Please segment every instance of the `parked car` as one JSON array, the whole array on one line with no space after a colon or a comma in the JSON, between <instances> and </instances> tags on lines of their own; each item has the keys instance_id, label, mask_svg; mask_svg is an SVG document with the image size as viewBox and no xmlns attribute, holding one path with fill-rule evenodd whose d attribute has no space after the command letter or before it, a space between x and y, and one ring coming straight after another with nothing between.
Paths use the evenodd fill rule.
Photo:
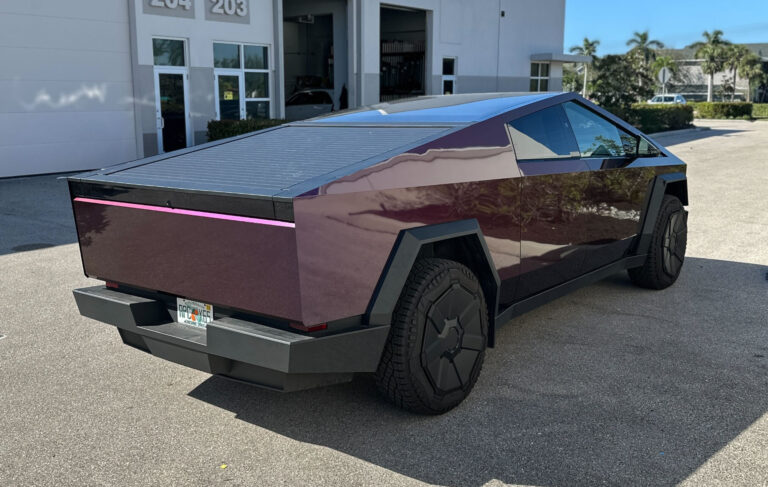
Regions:
<instances>
[{"instance_id":1,"label":"parked car","mask_svg":"<svg viewBox=\"0 0 768 487\"><path fill-rule=\"evenodd\" d=\"M276 390L289 391L351 380L354 373L374 373L381 393L399 407L423 413L443 413L460 403L471 391L499 327L516 316L580 287L626 269L635 285L660 290L676 282L686 250L688 196L685 163L627 123L573 93L432 96L338 113L299 124L290 124L68 178L84 272L106 284L73 291L81 314L117 327L124 343L176 363Z\"/></svg>"},{"instance_id":2,"label":"parked car","mask_svg":"<svg viewBox=\"0 0 768 487\"><path fill-rule=\"evenodd\" d=\"M290 96L286 101L286 120L291 121L295 121L304 120L326 114L333 110L333 90L321 89L308 89L297 92Z\"/></svg>"},{"instance_id":3,"label":"parked car","mask_svg":"<svg viewBox=\"0 0 768 487\"><path fill-rule=\"evenodd\" d=\"M667 94L665 95L655 95L652 99L648 100L648 104L686 104L687 102L684 96L679 94Z\"/></svg>"}]
</instances>

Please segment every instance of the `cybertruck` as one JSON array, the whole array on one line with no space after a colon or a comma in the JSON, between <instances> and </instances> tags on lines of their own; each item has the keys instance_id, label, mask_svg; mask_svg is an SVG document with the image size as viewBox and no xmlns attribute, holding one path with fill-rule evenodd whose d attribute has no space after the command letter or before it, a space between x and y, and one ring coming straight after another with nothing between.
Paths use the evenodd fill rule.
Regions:
<instances>
[{"instance_id":1,"label":"cybertruck","mask_svg":"<svg viewBox=\"0 0 768 487\"><path fill-rule=\"evenodd\" d=\"M162 358L201 370L283 392L348 381L357 373L373 373L383 395L400 407L423 413L443 413L460 403L470 392L479 375L487 348L493 347L496 328L520 314L580 287L626 269L636 285L659 290L673 284L680 272L685 255L688 194L684 163L638 130L576 94L496 94L425 97L345 112L287 125L71 177L69 184L85 274L106 284L73 291L82 315L117 327L124 343Z\"/></svg>"}]
</instances>

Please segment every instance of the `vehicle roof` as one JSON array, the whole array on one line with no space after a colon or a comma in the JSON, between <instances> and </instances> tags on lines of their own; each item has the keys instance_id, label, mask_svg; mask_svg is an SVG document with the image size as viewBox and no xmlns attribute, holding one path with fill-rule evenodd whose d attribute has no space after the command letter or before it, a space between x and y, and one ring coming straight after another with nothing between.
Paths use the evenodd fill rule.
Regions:
<instances>
[{"instance_id":1,"label":"vehicle roof","mask_svg":"<svg viewBox=\"0 0 768 487\"><path fill-rule=\"evenodd\" d=\"M267 197L293 197L362 168L367 167L451 133L464 127L539 101L563 95L559 93L524 94L510 93L433 96L376 105L303 122L292 123L254 133L114 166L70 178L110 184L162 188L196 192L237 194Z\"/></svg>"},{"instance_id":2,"label":"vehicle roof","mask_svg":"<svg viewBox=\"0 0 768 487\"><path fill-rule=\"evenodd\" d=\"M309 120L308 123L329 124L363 123L370 124L437 123L452 123L461 124L482 121L534 102L562 94L560 93L480 93L478 94L466 94L426 96L385 103L334 113Z\"/></svg>"},{"instance_id":3,"label":"vehicle roof","mask_svg":"<svg viewBox=\"0 0 768 487\"><path fill-rule=\"evenodd\" d=\"M289 98L298 94L307 93L318 92L322 92L331 94L335 91L331 89L321 88L306 88L301 90L300 90L290 94Z\"/></svg>"}]
</instances>

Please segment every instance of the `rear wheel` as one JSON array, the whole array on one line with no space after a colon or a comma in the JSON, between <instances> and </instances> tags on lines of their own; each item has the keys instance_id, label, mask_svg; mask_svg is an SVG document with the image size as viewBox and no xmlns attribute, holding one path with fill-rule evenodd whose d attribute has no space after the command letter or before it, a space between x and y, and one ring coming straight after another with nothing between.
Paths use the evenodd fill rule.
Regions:
<instances>
[{"instance_id":1,"label":"rear wheel","mask_svg":"<svg viewBox=\"0 0 768 487\"><path fill-rule=\"evenodd\" d=\"M377 386L385 397L398 406L411 411L429 414L440 414L458 405L470 392L480 373L487 343L488 327L487 307L481 286L476 276L465 266L457 262L444 259L428 258L417 261L405 285L395 309L390 334L376 376Z\"/></svg>"},{"instance_id":2,"label":"rear wheel","mask_svg":"<svg viewBox=\"0 0 768 487\"><path fill-rule=\"evenodd\" d=\"M676 281L681 271L684 261L687 242L687 213L679 199L670 195L665 195L661 207L654 229L649 250L648 256L643 266L628 270L629 277L636 285L651 289L663 289L668 287Z\"/></svg>"}]
</instances>

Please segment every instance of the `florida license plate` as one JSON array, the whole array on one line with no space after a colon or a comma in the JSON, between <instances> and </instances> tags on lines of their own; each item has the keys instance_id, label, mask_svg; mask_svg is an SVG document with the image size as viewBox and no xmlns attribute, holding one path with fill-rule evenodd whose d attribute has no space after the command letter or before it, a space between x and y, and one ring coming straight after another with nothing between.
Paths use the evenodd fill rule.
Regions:
<instances>
[{"instance_id":1,"label":"florida license plate","mask_svg":"<svg viewBox=\"0 0 768 487\"><path fill-rule=\"evenodd\" d=\"M188 325L197 327L204 328L213 320L213 310L212 305L188 299L177 298L177 322Z\"/></svg>"}]
</instances>

